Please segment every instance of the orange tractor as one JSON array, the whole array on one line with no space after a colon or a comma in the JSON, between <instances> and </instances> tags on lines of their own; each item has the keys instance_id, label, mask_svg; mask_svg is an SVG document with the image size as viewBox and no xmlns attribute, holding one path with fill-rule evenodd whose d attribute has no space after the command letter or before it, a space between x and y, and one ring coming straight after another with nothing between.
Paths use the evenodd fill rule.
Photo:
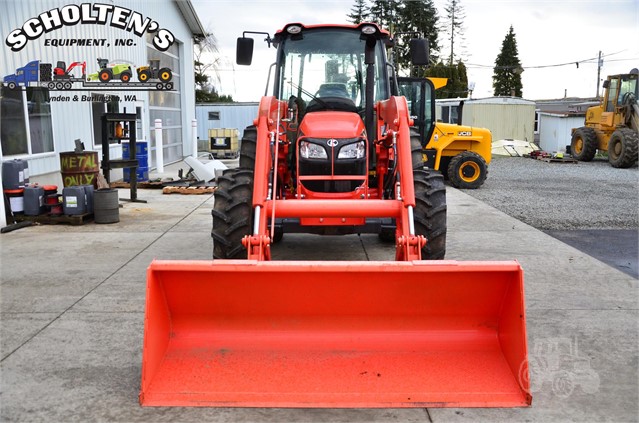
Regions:
<instances>
[{"instance_id":1,"label":"orange tractor","mask_svg":"<svg viewBox=\"0 0 639 423\"><path fill-rule=\"evenodd\" d=\"M423 166L420 137L410 135L412 122L405 97L391 95L398 90L393 68L386 60L386 50L394 40L375 24L306 26L292 23L265 40L278 48L271 95L262 98L255 123L244 132L239 168L227 170L218 180L213 216L214 261L155 261L149 266L140 401L145 406L385 407L514 407L530 405L522 271L517 262L467 262L443 261L446 243L446 198L442 175ZM271 246L287 232L322 234L377 233L395 243L395 261L354 262L350 261L271 261ZM410 42L414 66L428 64L428 41L419 39ZM237 44L237 63L251 64L254 40L244 35Z\"/></svg>"}]
</instances>

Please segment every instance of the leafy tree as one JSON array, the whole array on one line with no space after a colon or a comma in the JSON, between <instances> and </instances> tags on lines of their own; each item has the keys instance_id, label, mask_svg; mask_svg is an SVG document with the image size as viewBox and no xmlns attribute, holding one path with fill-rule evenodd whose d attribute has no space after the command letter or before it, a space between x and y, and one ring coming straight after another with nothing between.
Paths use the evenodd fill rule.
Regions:
<instances>
[{"instance_id":1,"label":"leafy tree","mask_svg":"<svg viewBox=\"0 0 639 423\"><path fill-rule=\"evenodd\" d=\"M503 41L501 51L497 57L495 63L493 79L494 96L509 96L522 97L522 91L521 73L523 69L519 60L516 40L514 30L511 24L508 34L507 34Z\"/></svg>"},{"instance_id":2,"label":"leafy tree","mask_svg":"<svg viewBox=\"0 0 639 423\"><path fill-rule=\"evenodd\" d=\"M444 9L445 11L443 26L443 31L446 35L450 48L448 64L451 65L457 60L461 60L465 50L464 27L465 12L460 0L449 0Z\"/></svg>"},{"instance_id":3,"label":"leafy tree","mask_svg":"<svg viewBox=\"0 0 639 423\"><path fill-rule=\"evenodd\" d=\"M466 67L460 60L456 65L450 65L440 62L426 70L425 75L427 77L439 77L448 79L447 85L435 91L435 98L448 98L467 97L468 91L468 80Z\"/></svg>"},{"instance_id":4,"label":"leafy tree","mask_svg":"<svg viewBox=\"0 0 639 423\"><path fill-rule=\"evenodd\" d=\"M355 3L351 9L351 13L347 15L348 21L354 24L358 24L367 20L369 12L369 8L366 3L366 0L355 0Z\"/></svg>"},{"instance_id":5,"label":"leafy tree","mask_svg":"<svg viewBox=\"0 0 639 423\"><path fill-rule=\"evenodd\" d=\"M217 41L214 35L209 31L205 36L195 40L194 53L195 91L196 102L200 103L209 102L233 102L232 97L227 95L220 96L215 87L211 82L211 72L218 85L220 82L218 67L222 61L217 48ZM215 59L206 63L204 56L207 52L215 55Z\"/></svg>"}]
</instances>

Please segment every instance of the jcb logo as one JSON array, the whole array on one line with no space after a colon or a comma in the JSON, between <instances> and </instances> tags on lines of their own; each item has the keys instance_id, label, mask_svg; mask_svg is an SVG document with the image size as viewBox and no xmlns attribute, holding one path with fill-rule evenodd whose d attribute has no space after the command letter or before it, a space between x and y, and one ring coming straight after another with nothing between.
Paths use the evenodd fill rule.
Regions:
<instances>
[{"instance_id":1,"label":"jcb logo","mask_svg":"<svg viewBox=\"0 0 639 423\"><path fill-rule=\"evenodd\" d=\"M468 131L459 131L458 134L458 136L472 136L472 132Z\"/></svg>"}]
</instances>

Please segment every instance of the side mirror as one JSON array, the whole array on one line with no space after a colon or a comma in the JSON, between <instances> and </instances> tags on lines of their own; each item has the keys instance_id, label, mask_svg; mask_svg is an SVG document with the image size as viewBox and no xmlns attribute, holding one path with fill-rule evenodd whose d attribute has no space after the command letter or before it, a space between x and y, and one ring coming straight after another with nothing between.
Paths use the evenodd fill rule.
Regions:
<instances>
[{"instance_id":1,"label":"side mirror","mask_svg":"<svg viewBox=\"0 0 639 423\"><path fill-rule=\"evenodd\" d=\"M603 88L606 89L610 87L610 80L607 80L603 81Z\"/></svg>"},{"instance_id":2,"label":"side mirror","mask_svg":"<svg viewBox=\"0 0 639 423\"><path fill-rule=\"evenodd\" d=\"M254 39L245 37L241 37L237 39L236 52L236 63L239 65L251 65L252 61L253 50L254 44Z\"/></svg>"},{"instance_id":3,"label":"side mirror","mask_svg":"<svg viewBox=\"0 0 639 423\"><path fill-rule=\"evenodd\" d=\"M411 39L409 43L411 61L413 65L420 66L429 66L429 44L428 39L419 38L421 39Z\"/></svg>"}]
</instances>

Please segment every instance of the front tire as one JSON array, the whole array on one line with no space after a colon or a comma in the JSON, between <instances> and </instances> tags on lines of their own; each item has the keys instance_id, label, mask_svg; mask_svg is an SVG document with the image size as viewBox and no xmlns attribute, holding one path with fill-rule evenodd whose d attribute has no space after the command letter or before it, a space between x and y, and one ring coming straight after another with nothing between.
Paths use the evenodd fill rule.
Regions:
<instances>
[{"instance_id":1,"label":"front tire","mask_svg":"<svg viewBox=\"0 0 639 423\"><path fill-rule=\"evenodd\" d=\"M576 159L580 161L591 161L595 156L598 145L598 140L597 135L594 129L589 127L582 127L575 130L571 139L571 155Z\"/></svg>"},{"instance_id":2,"label":"front tire","mask_svg":"<svg viewBox=\"0 0 639 423\"><path fill-rule=\"evenodd\" d=\"M608 155L610 164L616 168L630 168L638 159L639 139L639 135L631 129L627 128L620 128L613 133L608 144Z\"/></svg>"},{"instance_id":3,"label":"front tire","mask_svg":"<svg viewBox=\"0 0 639 423\"><path fill-rule=\"evenodd\" d=\"M141 82L147 82L151 77L151 73L149 70L145 69L138 72L138 80Z\"/></svg>"},{"instance_id":4,"label":"front tire","mask_svg":"<svg viewBox=\"0 0 639 423\"><path fill-rule=\"evenodd\" d=\"M477 153L470 151L464 151L451 159L447 169L449 181L454 187L464 189L478 189L486 180L488 171L485 159Z\"/></svg>"},{"instance_id":5,"label":"front tire","mask_svg":"<svg viewBox=\"0 0 639 423\"><path fill-rule=\"evenodd\" d=\"M211 233L214 242L213 259L247 259L248 253L242 243L242 239L251 233L253 216L252 204L253 184L253 171L245 169L230 169L218 178L218 188L214 194L215 200L212 215L213 224Z\"/></svg>"},{"instance_id":6,"label":"front tire","mask_svg":"<svg viewBox=\"0 0 639 423\"><path fill-rule=\"evenodd\" d=\"M130 81L132 74L130 71L123 71L120 75L119 77L121 82L126 83L127 83Z\"/></svg>"}]
</instances>

